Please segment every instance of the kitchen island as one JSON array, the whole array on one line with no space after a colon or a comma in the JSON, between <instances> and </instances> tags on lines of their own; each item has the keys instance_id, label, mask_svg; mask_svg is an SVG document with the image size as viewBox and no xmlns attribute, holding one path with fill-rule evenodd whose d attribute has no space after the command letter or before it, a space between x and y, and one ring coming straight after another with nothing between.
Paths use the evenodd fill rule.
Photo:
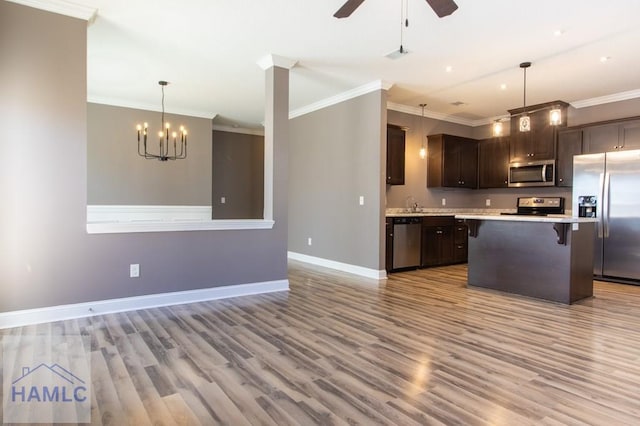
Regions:
<instances>
[{"instance_id":1,"label":"kitchen island","mask_svg":"<svg viewBox=\"0 0 640 426\"><path fill-rule=\"evenodd\" d=\"M593 296L593 262L595 227L595 219L578 218L562 215L536 216L512 215L487 215L461 214L454 217L465 220L469 228L468 253L468 285L496 290L568 304Z\"/></svg>"}]
</instances>

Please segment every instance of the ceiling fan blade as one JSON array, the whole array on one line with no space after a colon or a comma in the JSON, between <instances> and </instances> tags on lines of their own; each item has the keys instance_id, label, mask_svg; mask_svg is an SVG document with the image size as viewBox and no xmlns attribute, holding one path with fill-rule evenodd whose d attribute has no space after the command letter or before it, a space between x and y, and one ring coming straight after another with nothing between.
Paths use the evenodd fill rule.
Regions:
<instances>
[{"instance_id":1,"label":"ceiling fan blade","mask_svg":"<svg viewBox=\"0 0 640 426\"><path fill-rule=\"evenodd\" d=\"M348 17L362 4L364 0L347 0L343 5L333 16L337 18L343 18Z\"/></svg>"},{"instance_id":2,"label":"ceiling fan blade","mask_svg":"<svg viewBox=\"0 0 640 426\"><path fill-rule=\"evenodd\" d=\"M452 14L458 7L456 3L452 0L426 0L427 2L437 15L437 16L441 18Z\"/></svg>"}]
</instances>

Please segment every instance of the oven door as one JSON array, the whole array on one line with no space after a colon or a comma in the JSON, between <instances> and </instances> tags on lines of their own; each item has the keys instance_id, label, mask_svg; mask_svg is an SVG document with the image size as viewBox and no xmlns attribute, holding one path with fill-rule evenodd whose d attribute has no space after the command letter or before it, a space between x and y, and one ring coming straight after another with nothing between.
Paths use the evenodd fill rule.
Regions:
<instances>
[{"instance_id":1,"label":"oven door","mask_svg":"<svg viewBox=\"0 0 640 426\"><path fill-rule=\"evenodd\" d=\"M509 167L509 174L508 187L528 187L551 186L555 186L555 162L552 160L547 160L543 161L522 163L511 163Z\"/></svg>"}]
</instances>

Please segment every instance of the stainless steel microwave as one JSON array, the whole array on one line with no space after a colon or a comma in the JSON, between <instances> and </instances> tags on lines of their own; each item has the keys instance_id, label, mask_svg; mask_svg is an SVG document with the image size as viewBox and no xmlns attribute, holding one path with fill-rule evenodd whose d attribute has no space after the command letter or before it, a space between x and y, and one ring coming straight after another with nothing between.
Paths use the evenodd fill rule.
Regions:
<instances>
[{"instance_id":1,"label":"stainless steel microwave","mask_svg":"<svg viewBox=\"0 0 640 426\"><path fill-rule=\"evenodd\" d=\"M548 186L555 186L555 160L542 160L540 161L513 163L509 163L508 187L525 187Z\"/></svg>"}]
</instances>

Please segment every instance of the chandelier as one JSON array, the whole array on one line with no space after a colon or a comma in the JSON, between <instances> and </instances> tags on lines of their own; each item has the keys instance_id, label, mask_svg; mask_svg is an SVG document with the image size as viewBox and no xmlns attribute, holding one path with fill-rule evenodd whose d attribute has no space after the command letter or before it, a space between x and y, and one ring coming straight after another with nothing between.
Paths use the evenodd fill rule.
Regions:
<instances>
[{"instance_id":1,"label":"chandelier","mask_svg":"<svg viewBox=\"0 0 640 426\"><path fill-rule=\"evenodd\" d=\"M160 81L157 83L161 86L162 92L162 104L161 129L158 133L159 141L159 149L157 154L149 152L147 143L148 127L147 121L143 125L137 124L138 155L148 159L157 159L161 161L184 159L187 157L187 130L182 126L179 127L179 134L175 131L171 132L171 124L165 121L164 96L164 88L168 85L168 81ZM173 145L173 155L171 155L171 145ZM143 152L141 149L141 140L142 138Z\"/></svg>"}]
</instances>

